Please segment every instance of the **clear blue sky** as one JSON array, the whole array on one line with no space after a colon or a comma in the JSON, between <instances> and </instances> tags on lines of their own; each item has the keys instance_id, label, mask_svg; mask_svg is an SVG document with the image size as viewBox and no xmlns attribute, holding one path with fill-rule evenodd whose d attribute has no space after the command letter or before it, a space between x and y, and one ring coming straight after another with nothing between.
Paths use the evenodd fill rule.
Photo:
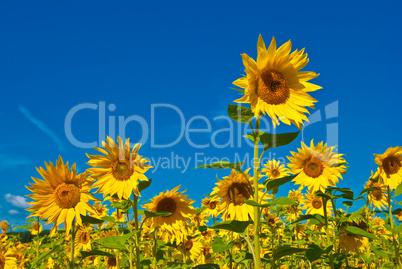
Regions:
<instances>
[{"instance_id":1,"label":"clear blue sky","mask_svg":"<svg viewBox=\"0 0 402 269\"><path fill-rule=\"evenodd\" d=\"M382 153L390 146L401 146L401 126L399 122L401 95L399 82L401 57L401 6L400 2L356 1L316 2L262 1L249 2L223 1L71 1L62 3L58 1L3 1L0 5L0 79L1 99L0 114L1 126L0 139L0 220L5 219L19 225L27 215L15 196L23 196L30 193L24 186L31 182L31 176L40 177L35 168L47 161L55 162L59 155L72 163L76 162L81 173L88 167L86 153L95 154L94 150L77 147L69 140L65 130L65 121L70 109L85 104L99 107L79 110L72 118L72 132L77 141L88 142L99 140L99 112L102 102L108 107L112 104L113 111L105 110L106 126L115 119L117 125L119 118L144 119L151 127L151 105L164 103L177 107L184 115L186 123L194 116L203 116L211 121L211 132L190 134L190 139L197 144L211 143L211 133L229 125L225 120L212 120L216 116L225 115L227 104L238 98L238 93L229 89L232 82L245 73L240 54L245 53L255 58L258 35L262 35L268 44L274 35L279 45L292 39L293 49L305 47L311 61L305 69L322 74L312 81L324 88L311 94L317 101L315 119L322 118L306 128L303 137L308 143L313 137L317 143L330 137L331 143L335 141L351 167L339 186L351 188L357 192L361 190L371 171L376 169L373 153ZM160 192L181 184L198 207L204 194L210 193L218 177L228 175L231 171L203 170L163 169L159 168L146 174L154 179L152 186L143 193L143 200L149 199ZM174 155L190 159L190 168L194 168L195 153L205 156L234 159L235 154L251 153L252 148L243 142L241 147L228 147L220 149L212 146L195 150L185 138L173 147L162 149L152 147L150 137L140 151L145 157L157 159ZM180 118L172 108L159 108L156 112L154 141L159 144L174 141L180 134ZM127 124L126 135L134 142L141 138L142 125L133 121ZM272 152L277 157L283 157L300 147L301 134L294 143ZM296 127L281 124L276 132L298 131ZM206 128L206 123L199 119L191 124L192 128ZM223 143L228 139L228 133L217 136L217 140ZM283 187L282 194L286 194L290 187Z\"/></svg>"}]
</instances>

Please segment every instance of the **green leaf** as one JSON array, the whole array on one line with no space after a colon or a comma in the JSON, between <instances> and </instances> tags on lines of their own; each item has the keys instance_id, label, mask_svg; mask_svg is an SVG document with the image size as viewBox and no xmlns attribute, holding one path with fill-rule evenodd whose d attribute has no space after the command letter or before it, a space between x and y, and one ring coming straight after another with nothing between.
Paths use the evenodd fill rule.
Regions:
<instances>
[{"instance_id":1,"label":"green leaf","mask_svg":"<svg viewBox=\"0 0 402 269\"><path fill-rule=\"evenodd\" d=\"M99 224L104 222L104 220L99 219L89 216L87 216L81 215L82 223L85 224Z\"/></svg>"},{"instance_id":2,"label":"green leaf","mask_svg":"<svg viewBox=\"0 0 402 269\"><path fill-rule=\"evenodd\" d=\"M263 184L264 184L267 191L273 190L273 189L278 187L294 179L299 174L295 174L297 175L288 176L281 178L274 179L270 179L266 180Z\"/></svg>"},{"instance_id":3,"label":"green leaf","mask_svg":"<svg viewBox=\"0 0 402 269\"><path fill-rule=\"evenodd\" d=\"M113 255L107 252L102 251L100 250L94 249L90 251L81 251L82 259L85 259L86 257L93 256L102 256L113 257Z\"/></svg>"},{"instance_id":4,"label":"green leaf","mask_svg":"<svg viewBox=\"0 0 402 269\"><path fill-rule=\"evenodd\" d=\"M226 161L220 161L210 164L204 164L197 167L195 168L204 168L221 169L234 169L239 171L241 166L246 162L230 163Z\"/></svg>"},{"instance_id":5,"label":"green leaf","mask_svg":"<svg viewBox=\"0 0 402 269\"><path fill-rule=\"evenodd\" d=\"M130 209L132 204L131 205L131 201L125 200L120 201L122 202L113 201L112 203L114 208L121 209L119 210L126 211Z\"/></svg>"},{"instance_id":6,"label":"green leaf","mask_svg":"<svg viewBox=\"0 0 402 269\"><path fill-rule=\"evenodd\" d=\"M218 264L214 264L209 263L205 264L198 265L192 268L195 269L218 269L220 268Z\"/></svg>"},{"instance_id":7,"label":"green leaf","mask_svg":"<svg viewBox=\"0 0 402 269\"><path fill-rule=\"evenodd\" d=\"M271 204L269 203L263 204L259 204L253 200L245 200L244 203L245 203L252 206L262 207L265 208L271 206Z\"/></svg>"},{"instance_id":8,"label":"green leaf","mask_svg":"<svg viewBox=\"0 0 402 269\"><path fill-rule=\"evenodd\" d=\"M146 217L146 218L157 217L169 216L173 214L170 212L163 212L165 211L156 212L144 211L144 213Z\"/></svg>"},{"instance_id":9,"label":"green leaf","mask_svg":"<svg viewBox=\"0 0 402 269\"><path fill-rule=\"evenodd\" d=\"M311 244L313 245L310 245L306 252L306 256L309 261L312 262L320 258L323 254L327 254L328 253L332 250L333 246L332 245L323 250L317 245L315 244Z\"/></svg>"},{"instance_id":10,"label":"green leaf","mask_svg":"<svg viewBox=\"0 0 402 269\"><path fill-rule=\"evenodd\" d=\"M396 197L402 194L402 183L398 185L396 189L393 197Z\"/></svg>"},{"instance_id":11,"label":"green leaf","mask_svg":"<svg viewBox=\"0 0 402 269\"><path fill-rule=\"evenodd\" d=\"M359 195L360 196L365 193L373 191L380 190L379 188L375 187L367 187L369 188L365 188Z\"/></svg>"},{"instance_id":12,"label":"green leaf","mask_svg":"<svg viewBox=\"0 0 402 269\"><path fill-rule=\"evenodd\" d=\"M378 238L374 235L357 227L353 226L348 226L346 229L346 231L352 234L354 234L366 237L372 239L376 239Z\"/></svg>"},{"instance_id":13,"label":"green leaf","mask_svg":"<svg viewBox=\"0 0 402 269\"><path fill-rule=\"evenodd\" d=\"M27 230L32 229L32 225L21 225L23 226L19 226L15 228L13 229L15 230L19 229L22 230Z\"/></svg>"},{"instance_id":14,"label":"green leaf","mask_svg":"<svg viewBox=\"0 0 402 269\"><path fill-rule=\"evenodd\" d=\"M58 251L60 247L60 245L56 245L54 248L42 253L40 256L32 261L31 268L36 268L35 266L41 261L48 256L54 252Z\"/></svg>"},{"instance_id":15,"label":"green leaf","mask_svg":"<svg viewBox=\"0 0 402 269\"><path fill-rule=\"evenodd\" d=\"M347 207L351 207L353 205L353 201L343 201L345 202L341 203Z\"/></svg>"},{"instance_id":16,"label":"green leaf","mask_svg":"<svg viewBox=\"0 0 402 269\"><path fill-rule=\"evenodd\" d=\"M94 243L98 244L106 248L112 249L127 250L127 248L124 244L128 238L132 236L134 233L133 232L120 236L110 236L105 238L101 238L94 241Z\"/></svg>"},{"instance_id":17,"label":"green leaf","mask_svg":"<svg viewBox=\"0 0 402 269\"><path fill-rule=\"evenodd\" d=\"M26 223L30 223L37 222L37 219L35 218L29 218L26 222Z\"/></svg>"},{"instance_id":18,"label":"green leaf","mask_svg":"<svg viewBox=\"0 0 402 269\"><path fill-rule=\"evenodd\" d=\"M141 192L150 186L152 182L152 178L151 178L147 181L141 181L138 183L138 187L140 193Z\"/></svg>"},{"instance_id":19,"label":"green leaf","mask_svg":"<svg viewBox=\"0 0 402 269\"><path fill-rule=\"evenodd\" d=\"M251 109L240 105L233 105L229 104L227 110L229 117L235 121L245 123L250 123L252 120L254 116L254 113L252 113Z\"/></svg>"},{"instance_id":20,"label":"green leaf","mask_svg":"<svg viewBox=\"0 0 402 269\"><path fill-rule=\"evenodd\" d=\"M295 201L287 197L280 197L273 200L274 201L268 202L272 205L295 205L296 203Z\"/></svg>"},{"instance_id":21,"label":"green leaf","mask_svg":"<svg viewBox=\"0 0 402 269\"><path fill-rule=\"evenodd\" d=\"M299 130L298 132L276 134L273 134L265 133L260 136L260 140L263 145L263 150L266 151L266 150L282 146L289 144L296 139L299 133Z\"/></svg>"},{"instance_id":22,"label":"green leaf","mask_svg":"<svg viewBox=\"0 0 402 269\"><path fill-rule=\"evenodd\" d=\"M281 246L273 253L273 257L274 261L275 261L285 256L306 251L307 251L307 248L296 248L289 246Z\"/></svg>"},{"instance_id":23,"label":"green leaf","mask_svg":"<svg viewBox=\"0 0 402 269\"><path fill-rule=\"evenodd\" d=\"M224 243L219 237L215 237L214 240L214 241L211 246L214 253L222 252L232 248L234 246L235 242L233 241L228 244Z\"/></svg>"},{"instance_id":24,"label":"green leaf","mask_svg":"<svg viewBox=\"0 0 402 269\"><path fill-rule=\"evenodd\" d=\"M373 253L377 256L384 259L388 259L388 255L385 251L384 252L382 248L375 246L371 245L373 246L370 247Z\"/></svg>"},{"instance_id":25,"label":"green leaf","mask_svg":"<svg viewBox=\"0 0 402 269\"><path fill-rule=\"evenodd\" d=\"M107 222L114 223L115 223L115 219L113 217L109 216L103 216L105 217L101 217L101 219Z\"/></svg>"},{"instance_id":26,"label":"green leaf","mask_svg":"<svg viewBox=\"0 0 402 269\"><path fill-rule=\"evenodd\" d=\"M231 231L238 233L243 233L248 226L248 225L252 223L251 221L240 221L232 220L230 221L220 222L215 224L211 226L211 228L216 229L221 229Z\"/></svg>"}]
</instances>

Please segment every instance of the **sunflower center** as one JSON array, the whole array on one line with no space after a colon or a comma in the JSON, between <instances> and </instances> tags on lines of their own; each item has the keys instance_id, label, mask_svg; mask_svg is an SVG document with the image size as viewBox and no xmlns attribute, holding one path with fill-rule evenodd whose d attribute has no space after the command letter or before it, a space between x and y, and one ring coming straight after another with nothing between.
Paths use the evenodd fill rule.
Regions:
<instances>
[{"instance_id":1,"label":"sunflower center","mask_svg":"<svg viewBox=\"0 0 402 269\"><path fill-rule=\"evenodd\" d=\"M276 178L277 177L280 175L280 171L279 173L278 169L273 169L271 173L273 176L274 177Z\"/></svg>"},{"instance_id":2,"label":"sunflower center","mask_svg":"<svg viewBox=\"0 0 402 269\"><path fill-rule=\"evenodd\" d=\"M303 171L304 169L305 174L310 177L315 178L319 177L323 173L324 167L321 160L318 159L314 157L311 157L311 158L305 161Z\"/></svg>"},{"instance_id":3,"label":"sunflower center","mask_svg":"<svg viewBox=\"0 0 402 269\"><path fill-rule=\"evenodd\" d=\"M247 183L232 183L228 191L228 197L230 201L231 202L236 205L242 205L244 202L244 200L249 199L251 195L250 194L249 187L245 184Z\"/></svg>"},{"instance_id":4,"label":"sunflower center","mask_svg":"<svg viewBox=\"0 0 402 269\"><path fill-rule=\"evenodd\" d=\"M0 255L0 267L1 269L5 268L5 258L3 254L1 252Z\"/></svg>"},{"instance_id":5,"label":"sunflower center","mask_svg":"<svg viewBox=\"0 0 402 269\"><path fill-rule=\"evenodd\" d=\"M312 202L312 204L313 208L318 209L320 209L322 207L322 203L321 199L315 198Z\"/></svg>"},{"instance_id":6,"label":"sunflower center","mask_svg":"<svg viewBox=\"0 0 402 269\"><path fill-rule=\"evenodd\" d=\"M185 244L185 247L186 251L190 251L192 249L193 245L193 241L192 240L188 240Z\"/></svg>"},{"instance_id":7,"label":"sunflower center","mask_svg":"<svg viewBox=\"0 0 402 269\"><path fill-rule=\"evenodd\" d=\"M32 223L32 227L34 231L38 231L39 229L38 223L37 222L33 222L35 223Z\"/></svg>"},{"instance_id":8,"label":"sunflower center","mask_svg":"<svg viewBox=\"0 0 402 269\"><path fill-rule=\"evenodd\" d=\"M211 202L209 204L209 209L213 210L214 209L216 208L217 204L217 202L215 201Z\"/></svg>"},{"instance_id":9,"label":"sunflower center","mask_svg":"<svg viewBox=\"0 0 402 269\"><path fill-rule=\"evenodd\" d=\"M108 266L115 266L117 265L117 261L115 257L108 257L107 262Z\"/></svg>"},{"instance_id":10,"label":"sunflower center","mask_svg":"<svg viewBox=\"0 0 402 269\"><path fill-rule=\"evenodd\" d=\"M89 232L83 232L80 237L80 240L82 244L87 244L89 242L90 238L89 234L87 233Z\"/></svg>"},{"instance_id":11,"label":"sunflower center","mask_svg":"<svg viewBox=\"0 0 402 269\"><path fill-rule=\"evenodd\" d=\"M176 203L173 198L168 197L166 197L164 198L158 202L156 210L158 212L169 212L173 214L175 213L177 207Z\"/></svg>"},{"instance_id":12,"label":"sunflower center","mask_svg":"<svg viewBox=\"0 0 402 269\"><path fill-rule=\"evenodd\" d=\"M382 191L380 190L374 190L376 191L372 191L371 194L375 199L375 200L380 201L382 199L383 195Z\"/></svg>"},{"instance_id":13,"label":"sunflower center","mask_svg":"<svg viewBox=\"0 0 402 269\"><path fill-rule=\"evenodd\" d=\"M112 171L113 174L116 179L121 181L128 180L131 176L133 174L134 170L132 167L132 166L129 161L125 160L120 160L115 162L111 165Z\"/></svg>"},{"instance_id":14,"label":"sunflower center","mask_svg":"<svg viewBox=\"0 0 402 269\"><path fill-rule=\"evenodd\" d=\"M260 98L268 104L276 105L285 103L289 97L290 93L286 78L285 76L276 70L271 69L262 73L260 77L258 77L257 84L257 93Z\"/></svg>"},{"instance_id":15,"label":"sunflower center","mask_svg":"<svg viewBox=\"0 0 402 269\"><path fill-rule=\"evenodd\" d=\"M395 156L389 156L385 158L382 163L384 169L386 173L390 175L393 174L397 173L401 167L401 163L399 159Z\"/></svg>"},{"instance_id":16,"label":"sunflower center","mask_svg":"<svg viewBox=\"0 0 402 269\"><path fill-rule=\"evenodd\" d=\"M69 184L63 183L58 186L54 192L54 196L56 204L61 208L66 209L75 207L80 201L80 189L76 186L73 184Z\"/></svg>"}]
</instances>

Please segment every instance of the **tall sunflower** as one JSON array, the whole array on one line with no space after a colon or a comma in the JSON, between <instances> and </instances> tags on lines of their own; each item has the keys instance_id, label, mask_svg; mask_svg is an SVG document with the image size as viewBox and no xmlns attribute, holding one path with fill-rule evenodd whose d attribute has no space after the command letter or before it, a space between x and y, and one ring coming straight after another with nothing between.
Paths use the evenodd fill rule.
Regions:
<instances>
[{"instance_id":1,"label":"tall sunflower","mask_svg":"<svg viewBox=\"0 0 402 269\"><path fill-rule=\"evenodd\" d=\"M293 174L299 174L293 180L296 184L300 184L303 188L307 186L311 193L319 190L324 191L329 186L335 186L338 182L340 177L342 180L342 174L346 174L346 167L344 164L347 162L341 156L343 155L333 152L336 147L329 147L321 142L314 146L313 139L308 147L301 141L301 149L298 149L298 152L291 152L293 157L287 157L290 162L288 165Z\"/></svg>"},{"instance_id":2,"label":"tall sunflower","mask_svg":"<svg viewBox=\"0 0 402 269\"><path fill-rule=\"evenodd\" d=\"M319 214L323 216L324 216L324 206L323 199L315 196L315 194L310 192L307 192L306 197L306 201L304 204L304 208L308 211L305 213L310 214ZM326 206L327 216L330 216L332 213L332 207L328 201Z\"/></svg>"},{"instance_id":3,"label":"tall sunflower","mask_svg":"<svg viewBox=\"0 0 402 269\"><path fill-rule=\"evenodd\" d=\"M27 210L33 212L30 216L36 216L47 220L46 224L53 223L56 227L64 222L66 227L66 233L69 233L72 223L75 217L78 224L82 225L81 215L86 215L86 212L95 214L95 210L89 202L91 200L93 201L98 200L90 194L90 187L91 181L87 179L88 174L85 172L77 175L76 171L75 164L69 170L68 162L64 163L60 156L55 166L50 162L45 164L46 170L41 167L36 169L44 180L39 179L32 177L35 182L26 187L34 194L26 195L35 201L27 202L33 206Z\"/></svg>"},{"instance_id":4,"label":"tall sunflower","mask_svg":"<svg viewBox=\"0 0 402 269\"><path fill-rule=\"evenodd\" d=\"M376 208L380 209L378 210L386 209L387 205L387 201L388 195L386 190L386 186L380 182L375 182L370 180L365 184L365 188L375 187L378 189L376 190L370 191L367 193L369 202Z\"/></svg>"},{"instance_id":5,"label":"tall sunflower","mask_svg":"<svg viewBox=\"0 0 402 269\"><path fill-rule=\"evenodd\" d=\"M256 62L246 54L241 54L245 68L246 76L234 81L233 84L244 89L244 96L234 102L243 103L250 103L252 110L256 116L262 114L268 114L272 121L274 127L279 124L279 120L289 125L293 122L300 130L304 121L309 121L304 113L309 113L306 107L314 108L315 99L310 96L308 92L315 91L322 88L307 81L318 76L315 72L305 71L299 71L306 66L308 62L307 54L304 54L304 49L290 53L291 49L291 41L287 42L277 49L275 38L273 38L267 50L265 44L260 34L257 45L258 56Z\"/></svg>"},{"instance_id":6,"label":"tall sunflower","mask_svg":"<svg viewBox=\"0 0 402 269\"><path fill-rule=\"evenodd\" d=\"M263 169L260 171L263 173L270 179L272 179L281 178L289 175L288 170L285 166L284 164L280 164L280 162L281 161L271 160L265 164Z\"/></svg>"},{"instance_id":7,"label":"tall sunflower","mask_svg":"<svg viewBox=\"0 0 402 269\"><path fill-rule=\"evenodd\" d=\"M402 181L402 147L389 147L383 155L378 154L374 154L375 158L375 162L379 165L378 170L379 175L382 179L385 185L389 186L390 189L395 189Z\"/></svg>"},{"instance_id":8,"label":"tall sunflower","mask_svg":"<svg viewBox=\"0 0 402 269\"><path fill-rule=\"evenodd\" d=\"M150 233L158 227L159 233L164 241L174 241L178 244L184 240L188 233L187 228L188 223L191 219L191 215L196 212L192 206L193 200L187 199L188 195L183 195L184 191L178 192L180 186L178 186L170 191L162 192L157 196L153 198L151 203L143 205L144 208L154 213L159 212L170 212L172 215L155 217L148 219L147 225L150 229Z\"/></svg>"},{"instance_id":9,"label":"tall sunflower","mask_svg":"<svg viewBox=\"0 0 402 269\"><path fill-rule=\"evenodd\" d=\"M119 198L129 199L133 191L136 196L140 196L138 188L138 181L147 181L148 179L144 174L151 166L147 165L148 160L144 159L138 152L141 146L140 144L135 144L130 153L130 146L129 139L126 139L124 146L121 137L116 138L118 143L117 145L110 137L106 137L106 142L101 142L104 149L100 148L93 148L106 155L87 155L90 159L88 164L93 167L87 170L92 175L90 176L96 180L92 188L100 188L95 192L99 193L103 193L104 196L117 194Z\"/></svg>"},{"instance_id":10,"label":"tall sunflower","mask_svg":"<svg viewBox=\"0 0 402 269\"><path fill-rule=\"evenodd\" d=\"M223 177L223 180L218 180L217 186L213 190L212 194L217 194L217 197L221 198L221 202L219 206L219 211L222 215L223 221L232 220L247 221L254 218L254 207L243 202L249 199L253 199L251 190L250 188L253 184L253 180L248 173L249 169L242 173L232 169L230 176ZM259 192L259 201L262 197L262 192ZM263 189L262 184L258 189Z\"/></svg>"}]
</instances>

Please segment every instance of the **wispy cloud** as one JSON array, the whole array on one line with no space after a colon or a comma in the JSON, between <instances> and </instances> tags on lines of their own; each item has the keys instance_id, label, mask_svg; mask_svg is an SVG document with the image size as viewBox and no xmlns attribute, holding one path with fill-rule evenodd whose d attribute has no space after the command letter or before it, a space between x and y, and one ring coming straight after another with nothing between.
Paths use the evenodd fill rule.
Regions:
<instances>
[{"instance_id":1,"label":"wispy cloud","mask_svg":"<svg viewBox=\"0 0 402 269\"><path fill-rule=\"evenodd\" d=\"M4 196L6 201L16 207L23 208L27 208L31 206L27 204L26 198L17 195L13 195L9 193Z\"/></svg>"},{"instance_id":2,"label":"wispy cloud","mask_svg":"<svg viewBox=\"0 0 402 269\"><path fill-rule=\"evenodd\" d=\"M59 149L59 150L64 151L65 148L60 138L43 122L33 116L23 105L19 105L18 108L23 115L37 127L43 132L51 138L57 145Z\"/></svg>"},{"instance_id":3,"label":"wispy cloud","mask_svg":"<svg viewBox=\"0 0 402 269\"><path fill-rule=\"evenodd\" d=\"M0 154L0 169L14 167L22 165L30 165L34 162L33 161L23 156L16 156L10 155Z\"/></svg>"},{"instance_id":4,"label":"wispy cloud","mask_svg":"<svg viewBox=\"0 0 402 269\"><path fill-rule=\"evenodd\" d=\"M14 215L19 214L19 211L12 209L7 212L11 215Z\"/></svg>"}]
</instances>

